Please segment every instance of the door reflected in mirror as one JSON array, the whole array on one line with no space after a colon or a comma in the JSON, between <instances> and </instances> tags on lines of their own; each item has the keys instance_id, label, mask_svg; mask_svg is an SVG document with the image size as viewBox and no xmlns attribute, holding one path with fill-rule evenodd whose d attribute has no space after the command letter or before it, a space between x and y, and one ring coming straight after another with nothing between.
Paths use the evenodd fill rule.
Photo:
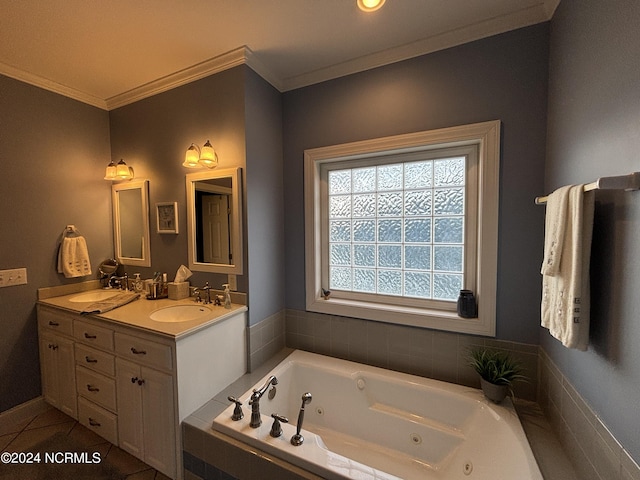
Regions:
<instances>
[{"instance_id":1,"label":"door reflected in mirror","mask_svg":"<svg viewBox=\"0 0 640 480\"><path fill-rule=\"evenodd\" d=\"M150 254L149 225L148 179L112 185L112 200L114 231L115 256L120 263L125 265L146 266L151 266Z\"/></svg>"},{"instance_id":2,"label":"door reflected in mirror","mask_svg":"<svg viewBox=\"0 0 640 480\"><path fill-rule=\"evenodd\" d=\"M187 190L188 220L189 269L196 271L242 274L242 248L240 174L240 168L187 174L186 184Z\"/></svg>"},{"instance_id":3,"label":"door reflected in mirror","mask_svg":"<svg viewBox=\"0 0 640 480\"><path fill-rule=\"evenodd\" d=\"M233 264L233 255L231 241L231 216L232 182L230 177L216 179L204 180L195 183L196 234L196 256L197 262L229 265Z\"/></svg>"}]
</instances>

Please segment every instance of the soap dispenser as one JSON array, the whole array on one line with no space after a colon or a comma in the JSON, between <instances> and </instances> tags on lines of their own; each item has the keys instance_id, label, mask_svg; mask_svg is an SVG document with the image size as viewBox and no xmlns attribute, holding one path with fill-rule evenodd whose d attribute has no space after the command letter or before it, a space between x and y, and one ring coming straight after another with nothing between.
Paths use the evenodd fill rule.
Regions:
<instances>
[{"instance_id":1,"label":"soap dispenser","mask_svg":"<svg viewBox=\"0 0 640 480\"><path fill-rule=\"evenodd\" d=\"M134 291L137 293L141 293L143 290L143 283L140 277L140 273L136 273L135 275L134 284Z\"/></svg>"},{"instance_id":2,"label":"soap dispenser","mask_svg":"<svg viewBox=\"0 0 640 480\"><path fill-rule=\"evenodd\" d=\"M224 292L224 306L227 310L231 308L231 298L229 284L223 284Z\"/></svg>"}]
</instances>

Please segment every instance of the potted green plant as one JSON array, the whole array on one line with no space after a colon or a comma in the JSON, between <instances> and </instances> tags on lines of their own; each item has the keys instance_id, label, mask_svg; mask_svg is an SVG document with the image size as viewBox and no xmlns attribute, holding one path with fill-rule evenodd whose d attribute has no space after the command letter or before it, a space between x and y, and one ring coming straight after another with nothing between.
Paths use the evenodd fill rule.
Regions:
<instances>
[{"instance_id":1,"label":"potted green plant","mask_svg":"<svg viewBox=\"0 0 640 480\"><path fill-rule=\"evenodd\" d=\"M526 381L526 377L522 373L522 368L520 363L512 358L508 353L484 348L475 348L470 351L469 359L470 364L481 377L481 385L483 392L488 399L496 403L500 403L511 390L512 384L517 381Z\"/></svg>"}]
</instances>

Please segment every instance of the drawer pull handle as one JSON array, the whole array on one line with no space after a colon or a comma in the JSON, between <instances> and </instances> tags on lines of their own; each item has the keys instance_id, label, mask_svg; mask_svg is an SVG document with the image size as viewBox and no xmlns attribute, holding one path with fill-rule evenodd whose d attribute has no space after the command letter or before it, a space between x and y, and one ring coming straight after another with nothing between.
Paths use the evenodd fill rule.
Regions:
<instances>
[{"instance_id":1,"label":"drawer pull handle","mask_svg":"<svg viewBox=\"0 0 640 480\"><path fill-rule=\"evenodd\" d=\"M96 363L99 361L96 359L94 359L88 356L85 356L85 359L87 363Z\"/></svg>"},{"instance_id":2,"label":"drawer pull handle","mask_svg":"<svg viewBox=\"0 0 640 480\"><path fill-rule=\"evenodd\" d=\"M101 424L90 417L89 418L89 422L90 426L96 427L100 427L101 425Z\"/></svg>"},{"instance_id":3,"label":"drawer pull handle","mask_svg":"<svg viewBox=\"0 0 640 480\"><path fill-rule=\"evenodd\" d=\"M131 352L136 355L146 355L146 351L142 350L138 350L134 347L131 347Z\"/></svg>"},{"instance_id":4,"label":"drawer pull handle","mask_svg":"<svg viewBox=\"0 0 640 480\"><path fill-rule=\"evenodd\" d=\"M58 322L53 321L49 321L48 323L50 327L51 326L56 327L60 325Z\"/></svg>"},{"instance_id":5,"label":"drawer pull handle","mask_svg":"<svg viewBox=\"0 0 640 480\"><path fill-rule=\"evenodd\" d=\"M137 378L139 377L132 377L131 380L131 382L135 384L136 383L140 386L144 384L146 382L142 379Z\"/></svg>"},{"instance_id":6,"label":"drawer pull handle","mask_svg":"<svg viewBox=\"0 0 640 480\"><path fill-rule=\"evenodd\" d=\"M89 384L87 384L87 390L90 392L99 392L99 388L97 387L95 387Z\"/></svg>"},{"instance_id":7,"label":"drawer pull handle","mask_svg":"<svg viewBox=\"0 0 640 480\"><path fill-rule=\"evenodd\" d=\"M48 348L54 350L56 350L58 347L58 345L54 344L48 344Z\"/></svg>"},{"instance_id":8,"label":"drawer pull handle","mask_svg":"<svg viewBox=\"0 0 640 480\"><path fill-rule=\"evenodd\" d=\"M84 335L85 338L88 339L96 339L97 337L96 335L92 335L85 332Z\"/></svg>"}]
</instances>

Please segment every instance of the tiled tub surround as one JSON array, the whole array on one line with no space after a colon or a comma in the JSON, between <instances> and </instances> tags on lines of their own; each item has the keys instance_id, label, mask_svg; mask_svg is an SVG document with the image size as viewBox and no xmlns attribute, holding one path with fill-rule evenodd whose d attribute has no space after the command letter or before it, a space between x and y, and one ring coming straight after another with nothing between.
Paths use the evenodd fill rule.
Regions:
<instances>
[{"instance_id":1,"label":"tiled tub surround","mask_svg":"<svg viewBox=\"0 0 640 480\"><path fill-rule=\"evenodd\" d=\"M248 354L248 371L252 371L257 368L285 347L285 311L280 311L263 320L257 324L248 327L248 344L247 348Z\"/></svg>"},{"instance_id":2,"label":"tiled tub surround","mask_svg":"<svg viewBox=\"0 0 640 480\"><path fill-rule=\"evenodd\" d=\"M543 349L540 349L539 360L539 389L538 402L545 414L577 472L578 478L582 480L640 480L640 468L613 436L606 427L551 360Z\"/></svg>"},{"instance_id":3,"label":"tiled tub surround","mask_svg":"<svg viewBox=\"0 0 640 480\"><path fill-rule=\"evenodd\" d=\"M525 373L529 378L529 382L515 384L514 390L517 397L535 402L537 393L538 346L498 340L479 336L460 334L378 322L293 310L286 310L286 344L288 348L299 349L443 381L478 388L480 384L478 375L468 364L469 350L476 346L488 346L508 352L522 363Z\"/></svg>"}]
</instances>

